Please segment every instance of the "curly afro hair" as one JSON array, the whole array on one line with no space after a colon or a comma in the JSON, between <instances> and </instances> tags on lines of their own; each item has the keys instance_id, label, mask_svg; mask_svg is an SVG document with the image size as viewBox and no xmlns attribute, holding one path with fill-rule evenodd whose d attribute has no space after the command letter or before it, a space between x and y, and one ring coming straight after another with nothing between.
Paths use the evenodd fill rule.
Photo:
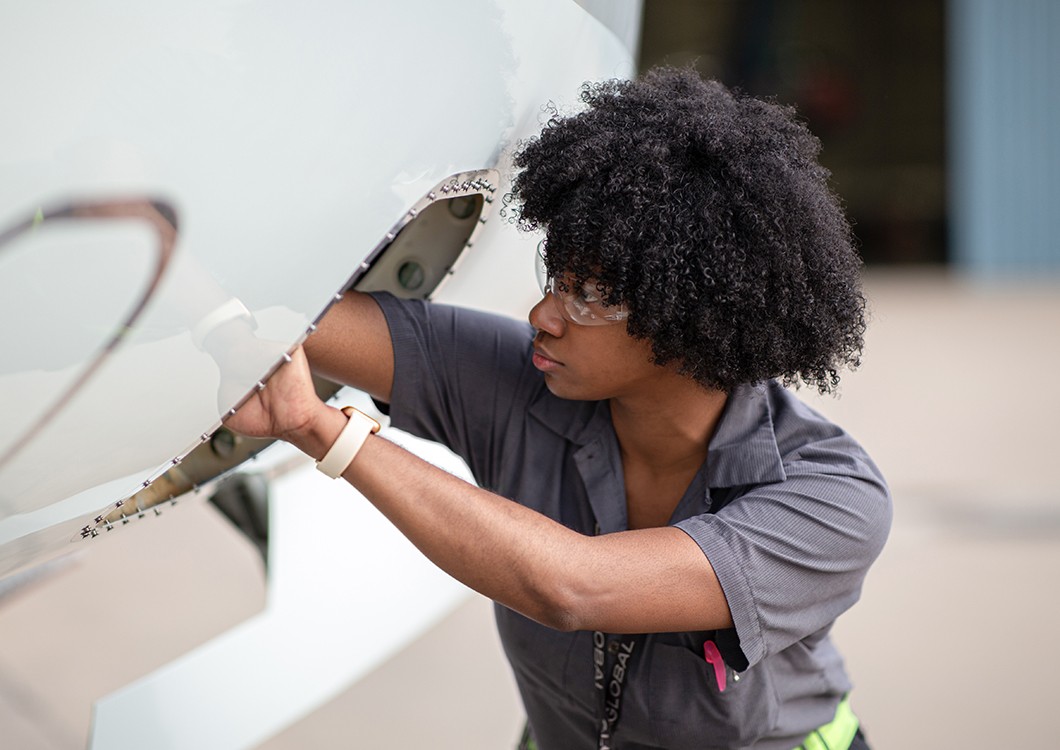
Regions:
<instances>
[{"instance_id":1,"label":"curly afro hair","mask_svg":"<svg viewBox=\"0 0 1060 750\"><path fill-rule=\"evenodd\" d=\"M551 276L570 274L578 285L594 279L606 303L627 305L629 335L650 341L656 364L675 363L679 371L705 386L728 391L739 384L778 378L786 384L806 383L826 394L838 385L840 368L859 366L865 323L859 259L840 202L828 186L829 172L817 163L820 143L797 118L793 109L734 92L687 69L653 69L637 80L586 83L580 97L588 108L564 118L554 110L542 133L522 145L513 162L518 169L512 191L522 229L546 231L545 265Z\"/></svg>"}]
</instances>

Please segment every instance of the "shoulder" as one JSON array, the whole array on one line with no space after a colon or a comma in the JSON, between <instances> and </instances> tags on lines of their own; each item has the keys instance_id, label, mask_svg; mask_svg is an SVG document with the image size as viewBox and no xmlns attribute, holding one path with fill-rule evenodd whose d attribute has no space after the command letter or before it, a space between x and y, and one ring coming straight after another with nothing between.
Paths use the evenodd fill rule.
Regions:
<instances>
[{"instance_id":1,"label":"shoulder","mask_svg":"<svg viewBox=\"0 0 1060 750\"><path fill-rule=\"evenodd\" d=\"M763 389L770 409L777 446L785 471L789 476L811 473L835 474L861 478L885 488L883 474L863 446L841 426L808 405L795 394L772 380Z\"/></svg>"}]
</instances>

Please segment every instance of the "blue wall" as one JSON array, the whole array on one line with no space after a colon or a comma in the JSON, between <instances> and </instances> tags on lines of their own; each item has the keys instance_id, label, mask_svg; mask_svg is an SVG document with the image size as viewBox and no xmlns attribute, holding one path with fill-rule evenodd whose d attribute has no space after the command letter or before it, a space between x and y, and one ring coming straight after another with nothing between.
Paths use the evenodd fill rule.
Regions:
<instances>
[{"instance_id":1,"label":"blue wall","mask_svg":"<svg viewBox=\"0 0 1060 750\"><path fill-rule=\"evenodd\" d=\"M956 267L983 276L1060 275L1060 0L951 0L947 6L949 33L949 185L951 233L951 256Z\"/></svg>"}]
</instances>

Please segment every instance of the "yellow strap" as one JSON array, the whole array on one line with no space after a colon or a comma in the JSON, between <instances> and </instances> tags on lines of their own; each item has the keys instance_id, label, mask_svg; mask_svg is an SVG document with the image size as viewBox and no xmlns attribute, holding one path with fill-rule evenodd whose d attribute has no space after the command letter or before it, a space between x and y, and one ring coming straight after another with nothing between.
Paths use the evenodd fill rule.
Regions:
<instances>
[{"instance_id":1,"label":"yellow strap","mask_svg":"<svg viewBox=\"0 0 1060 750\"><path fill-rule=\"evenodd\" d=\"M859 723L849 704L849 697L844 697L838 706L833 720L810 733L799 747L803 750L848 750L858 730Z\"/></svg>"}]
</instances>

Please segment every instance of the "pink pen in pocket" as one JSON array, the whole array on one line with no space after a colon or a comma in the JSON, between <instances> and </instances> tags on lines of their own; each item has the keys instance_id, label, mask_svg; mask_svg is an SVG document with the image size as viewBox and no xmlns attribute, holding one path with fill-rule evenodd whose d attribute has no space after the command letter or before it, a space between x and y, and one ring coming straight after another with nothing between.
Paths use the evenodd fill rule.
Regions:
<instances>
[{"instance_id":1,"label":"pink pen in pocket","mask_svg":"<svg viewBox=\"0 0 1060 750\"><path fill-rule=\"evenodd\" d=\"M704 657L707 663L713 666L714 674L719 691L724 693L727 683L727 676L726 667L719 650L715 642L711 640L706 640L703 645Z\"/></svg>"}]
</instances>

